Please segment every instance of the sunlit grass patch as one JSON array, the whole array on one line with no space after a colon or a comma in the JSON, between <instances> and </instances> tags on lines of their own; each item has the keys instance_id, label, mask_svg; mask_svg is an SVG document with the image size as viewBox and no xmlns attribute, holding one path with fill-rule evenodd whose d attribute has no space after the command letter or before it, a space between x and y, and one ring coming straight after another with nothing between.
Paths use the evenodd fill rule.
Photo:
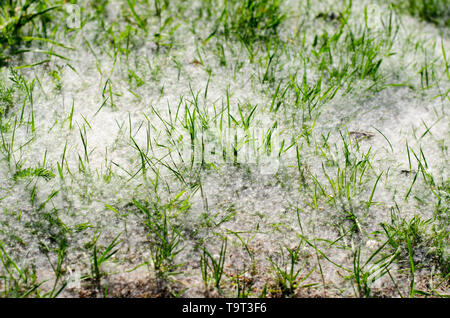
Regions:
<instances>
[{"instance_id":1,"label":"sunlit grass patch","mask_svg":"<svg viewBox=\"0 0 450 318\"><path fill-rule=\"evenodd\" d=\"M5 1L1 8L0 125L0 291L1 297L126 297L139 295L173 297L446 297L449 272L449 236L448 123L450 43L442 24L446 13L439 2L400 1L393 3L366 1L213 0L209 1L124 0L80 1Z\"/></svg>"},{"instance_id":2,"label":"sunlit grass patch","mask_svg":"<svg viewBox=\"0 0 450 318\"><path fill-rule=\"evenodd\" d=\"M403 0L401 1L394 1L393 3L400 8L404 9L412 15L417 16L422 19L426 21L434 23L438 25L449 27L450 25L450 2L447 0Z\"/></svg>"}]
</instances>

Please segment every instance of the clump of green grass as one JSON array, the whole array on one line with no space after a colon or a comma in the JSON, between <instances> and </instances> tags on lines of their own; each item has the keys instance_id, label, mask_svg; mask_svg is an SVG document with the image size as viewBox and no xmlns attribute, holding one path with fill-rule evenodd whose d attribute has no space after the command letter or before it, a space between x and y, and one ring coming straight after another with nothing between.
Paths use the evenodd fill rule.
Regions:
<instances>
[{"instance_id":1,"label":"clump of green grass","mask_svg":"<svg viewBox=\"0 0 450 318\"><path fill-rule=\"evenodd\" d=\"M175 263L175 257L184 249L180 246L183 239L177 226L172 224L167 211L167 206L159 207L153 204L153 207L149 207L147 203L142 204L134 199L133 203L144 215L144 223L150 232L148 236L152 238L152 242L150 245L150 250L154 269L158 279L162 281L170 277L178 274L177 270L182 266Z\"/></svg>"},{"instance_id":2,"label":"clump of green grass","mask_svg":"<svg viewBox=\"0 0 450 318\"><path fill-rule=\"evenodd\" d=\"M314 268L305 275L304 276L300 275L302 272L303 268L295 268L299 265L296 264L300 261L301 256L300 251L300 244L294 248L290 248L286 246L287 256L282 249L280 250L281 254L281 264L279 264L270 257L269 256L269 260L273 267L276 274L277 282L278 287L283 296L288 297L292 297L295 293L297 288L310 287L316 284L305 284L300 286L302 282L303 282L314 272L315 268Z\"/></svg>"},{"instance_id":3,"label":"clump of green grass","mask_svg":"<svg viewBox=\"0 0 450 318\"><path fill-rule=\"evenodd\" d=\"M433 223L432 219L423 220L418 214L409 220L402 218L392 208L391 213L391 224L381 224L388 240L388 245L394 250L399 251L399 256L398 261L405 266L409 268L411 280L410 291L410 296L414 296L416 292L415 287L415 272L420 269L427 268L434 266L439 268L442 276L447 277L450 272L450 260L448 256L445 252L449 237L449 233L443 228L437 228Z\"/></svg>"},{"instance_id":4,"label":"clump of green grass","mask_svg":"<svg viewBox=\"0 0 450 318\"><path fill-rule=\"evenodd\" d=\"M24 298L33 295L42 283L37 283L37 279L35 271L35 268L24 268L17 264L10 256L7 252L1 241L0 243L0 264L2 265L0 273L0 297L16 297Z\"/></svg>"},{"instance_id":5,"label":"clump of green grass","mask_svg":"<svg viewBox=\"0 0 450 318\"><path fill-rule=\"evenodd\" d=\"M214 285L217 289L219 293L222 293L222 290L220 286L221 281L223 277L226 252L227 248L227 238L225 238L222 243L222 244L218 259L213 256L205 247L202 247L203 254L201 256L200 261L200 265L202 277L204 284L206 292L208 292L209 288L209 284L210 276L214 279ZM211 272L211 274L208 273Z\"/></svg>"},{"instance_id":6,"label":"clump of green grass","mask_svg":"<svg viewBox=\"0 0 450 318\"><path fill-rule=\"evenodd\" d=\"M61 0L3 0L0 10L0 64L16 64L23 53L30 52L59 57L52 51L36 50L42 45L66 47L48 38L58 34L81 51L88 48L97 62L77 61L99 72L98 90L90 83L71 89L64 67L41 62L35 63L50 79L39 80L41 72L33 74L11 70L10 82L0 80L0 161L8 164L0 176L16 190L19 183L30 197L31 204L18 202L18 211L6 212L17 193L0 184L0 207L5 202L5 214L0 215L0 262L0 296L57 296L67 284L67 273L80 260L66 256L81 245L75 234L92 227L93 237L84 247L89 252L90 272L82 277L97 294L107 294L105 263L116 262L120 246L120 234L102 245L95 219L103 216L82 211L97 211L96 203L111 199L110 187L114 185L114 204L105 206L123 218L127 237L127 223L135 229L134 221L114 207L127 202L148 234L132 233L141 242L148 242L149 260L140 265L151 264L159 292L170 290L172 297L174 284L204 280L205 296L230 295L230 285L235 286L238 298L259 295L279 296L292 297L319 283L305 281L321 275L324 294L328 289L326 261L338 268L340 277L354 286L354 296L363 297L392 294L392 289L377 285L390 277L401 297L408 284L397 287L396 276L405 273L411 278L410 297L420 293L415 287L420 269L436 271L443 281L449 278L448 231L449 182L432 177L423 153L408 147L408 156L418 160L417 172L405 171L415 177L404 200L411 202L419 196L421 174L435 197L436 204L423 200L423 211L435 209L433 219L393 216L380 231L372 232L381 216L377 213L393 202L382 192L390 190L392 170L379 167L380 141L386 140L393 155L396 144L375 127L381 136L349 131L337 142L333 135L346 118L337 118L331 129L328 109L339 103L366 102L361 93L386 88L393 73L388 67L395 59L393 44L405 45L405 40L391 9L380 17L382 26L373 24L366 5L363 23L356 23L351 2L339 13L321 13L310 23L294 8L283 9L279 0L235 0L191 2L162 0L102 0L88 4L83 10L82 28L91 35L86 38L75 29L61 29L61 12L50 6L69 2ZM54 272L53 289L42 295L32 265L7 254L6 242L28 244L10 230L23 213L24 228L40 245L36 255L45 256ZM295 198L302 241L309 246L305 249L275 241L292 219L287 208L284 214L254 204L249 215L243 207L254 201L261 188L279 186L289 199ZM33 162L33 152L57 130L69 127L60 162L56 148L50 149L49 164ZM277 153L286 170L260 180L250 164L242 163L248 149L261 167L265 156ZM250 257L251 265L243 259L238 274L230 275L227 258L236 256L234 246L227 246L227 238L220 233L225 229L238 237ZM439 59L426 55L420 74L424 91L440 79L433 69L442 65ZM417 16L443 16L430 6L448 1L405 1L405 7L412 4ZM95 135L98 128L117 135L113 145L106 141L105 173L97 167L103 137ZM280 257L269 257L267 262L257 263L266 252L256 249L261 242L269 249L281 243ZM71 110L47 129L46 123L65 109L64 96L73 92ZM142 107L128 100L121 86L127 84L129 93L146 104L144 114L124 111ZM299 17L294 37L284 30L286 16ZM370 233L382 236L383 245L372 251L373 244L363 245ZM226 227L231 227L258 222L255 231L233 232ZM217 172L226 182L226 189L208 178ZM273 284L258 274L271 268L275 275ZM190 250L193 244L197 257L187 259L183 249ZM172 62L176 64L178 85L174 86L171 66ZM60 182L45 182L55 177L51 167L59 170ZM213 53L222 68L216 69L209 62ZM450 80L443 40L441 44L447 76ZM62 108L47 101L62 96ZM305 215L305 234L300 220L299 210ZM91 93L101 99L94 106L90 101ZM162 201L175 193L179 193L169 204ZM259 135L258 124L270 120ZM97 119L86 115L95 106ZM189 95L183 82L194 84ZM208 187L216 187L224 192L209 193ZM132 147L134 154L127 154L121 147ZM207 83L204 91L197 91L203 80ZM119 130L108 126L115 118ZM107 111L105 105L115 111L114 118ZM160 93L159 97L153 95L150 86ZM212 235L218 235L222 239L212 242ZM439 284L424 292L432 294ZM258 184L257 188L248 187L247 182ZM307 259L316 255L316 265ZM195 51L195 61L191 57L187 51ZM335 260L336 255L353 257ZM191 71L194 67L207 73ZM121 271L124 262L116 263ZM167 113L163 103L167 96ZM336 96L336 104L328 103ZM247 49L249 57L241 56ZM200 286L189 287L195 292ZM89 1L69 1L80 4ZM259 291L261 280L265 287Z\"/></svg>"},{"instance_id":7,"label":"clump of green grass","mask_svg":"<svg viewBox=\"0 0 450 318\"><path fill-rule=\"evenodd\" d=\"M374 83L369 88L376 90L380 90L384 88L385 76L380 70L383 61L392 55L391 49L398 33L399 27L393 16L393 12L390 11L387 19L383 24L383 28L379 30L375 30L370 27L368 23L368 18L367 7L365 7L364 16L364 23L355 28L349 21L351 16L352 4L350 3L349 7L339 15L339 28L335 28L335 32L324 31L315 35L312 46L312 56L314 64L318 65L318 70L324 74L326 79L331 82L337 83L347 88L346 93L350 92L356 80L370 80Z\"/></svg>"},{"instance_id":8,"label":"clump of green grass","mask_svg":"<svg viewBox=\"0 0 450 318\"><path fill-rule=\"evenodd\" d=\"M51 179L55 176L53 172L43 167L39 167L35 168L28 168L17 170L13 177L14 180L17 180L23 178L37 177L41 177L45 179L47 181Z\"/></svg>"},{"instance_id":9,"label":"clump of green grass","mask_svg":"<svg viewBox=\"0 0 450 318\"><path fill-rule=\"evenodd\" d=\"M277 29L286 16L280 12L280 4L278 0L255 0L239 1L231 0L226 2L226 6L220 18L223 24L225 36L234 36L246 43L250 44L256 41L261 40L266 41L277 34Z\"/></svg>"},{"instance_id":10,"label":"clump of green grass","mask_svg":"<svg viewBox=\"0 0 450 318\"><path fill-rule=\"evenodd\" d=\"M107 247L102 247L98 244L98 240L101 234L102 233L94 234L93 240L86 245L87 248L92 248L91 273L81 278L86 279L92 282L98 293L101 293L102 289L101 281L102 277L108 276L106 272L102 271L101 266L108 261L113 256L119 251L121 242L122 242L119 238L121 233L114 238ZM105 292L107 291L107 287L105 287Z\"/></svg>"},{"instance_id":11,"label":"clump of green grass","mask_svg":"<svg viewBox=\"0 0 450 318\"><path fill-rule=\"evenodd\" d=\"M15 88L4 85L4 83L0 82L0 119L4 116L8 115L9 110L13 107L14 99L14 89Z\"/></svg>"}]
</instances>

